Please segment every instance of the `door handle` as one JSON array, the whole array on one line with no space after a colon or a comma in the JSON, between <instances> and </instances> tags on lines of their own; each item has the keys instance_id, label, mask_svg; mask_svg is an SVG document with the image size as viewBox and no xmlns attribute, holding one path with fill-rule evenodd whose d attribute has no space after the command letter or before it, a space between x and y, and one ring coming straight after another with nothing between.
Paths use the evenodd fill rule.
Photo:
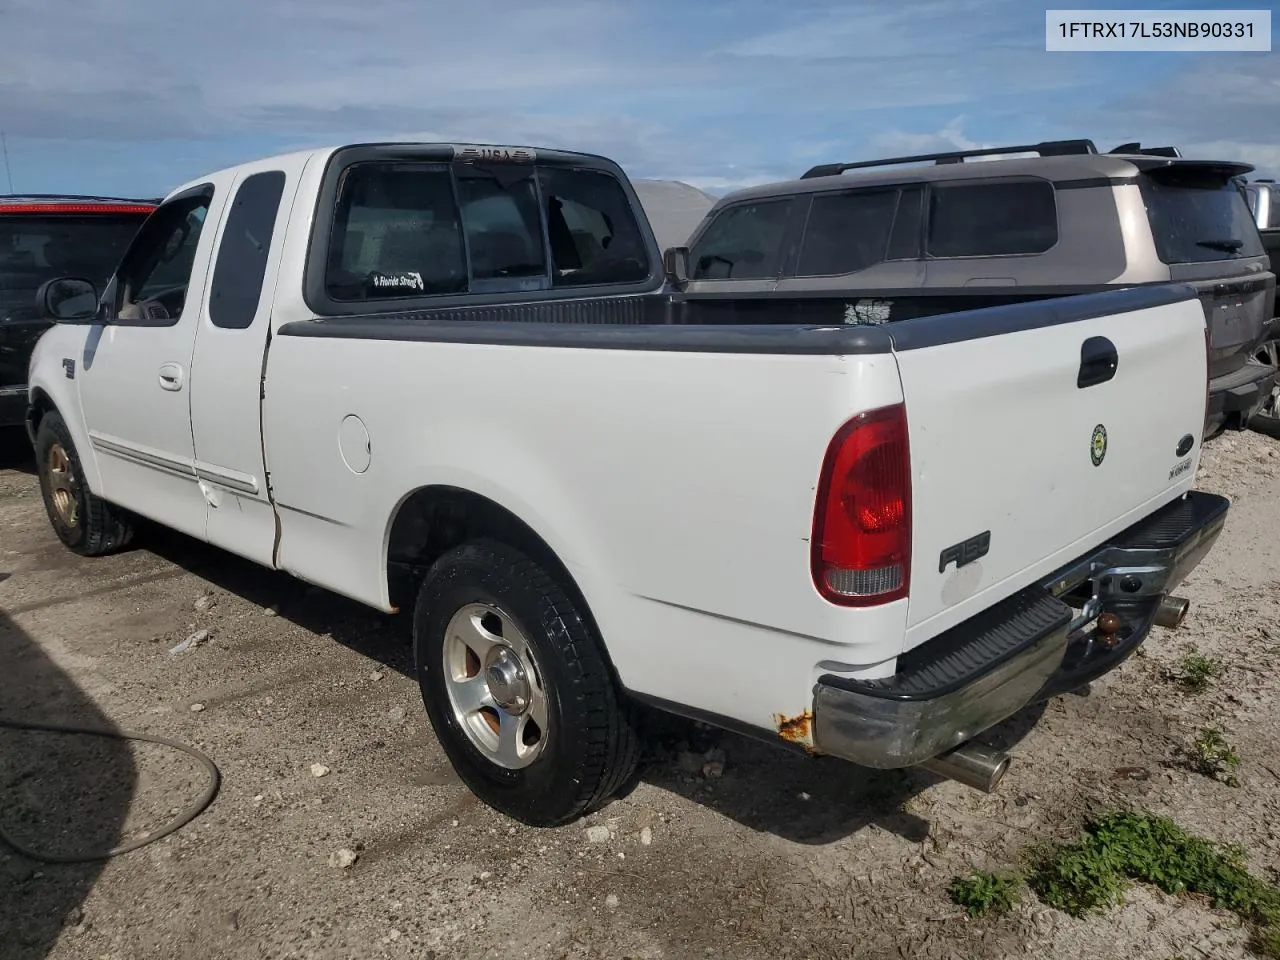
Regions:
<instances>
[{"instance_id":1,"label":"door handle","mask_svg":"<svg viewBox=\"0 0 1280 960\"><path fill-rule=\"evenodd\" d=\"M1082 389L1108 381L1114 377L1118 364L1118 353L1113 342L1105 337L1097 336L1086 339L1081 346L1081 359L1076 386Z\"/></svg>"},{"instance_id":2,"label":"door handle","mask_svg":"<svg viewBox=\"0 0 1280 960\"><path fill-rule=\"evenodd\" d=\"M162 388L171 391L177 391L181 389L183 384L183 369L179 364L170 362L162 365L159 370L159 381Z\"/></svg>"}]
</instances>

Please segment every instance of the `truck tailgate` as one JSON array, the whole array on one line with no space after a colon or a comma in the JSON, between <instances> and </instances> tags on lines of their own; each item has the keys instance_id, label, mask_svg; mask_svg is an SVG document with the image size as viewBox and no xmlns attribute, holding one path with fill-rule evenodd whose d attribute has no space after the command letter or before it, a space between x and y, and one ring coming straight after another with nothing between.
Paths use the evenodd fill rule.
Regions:
<instances>
[{"instance_id":1,"label":"truck tailgate","mask_svg":"<svg viewBox=\"0 0 1280 960\"><path fill-rule=\"evenodd\" d=\"M907 650L1043 576L1190 488L1198 465L1206 392L1205 311L1190 288L1124 291L1046 302L1046 324L1033 329L1002 330L1000 308L987 312L992 335L948 343L942 317L929 319L930 326L893 334L907 412L912 473L912 551Z\"/></svg>"}]
</instances>

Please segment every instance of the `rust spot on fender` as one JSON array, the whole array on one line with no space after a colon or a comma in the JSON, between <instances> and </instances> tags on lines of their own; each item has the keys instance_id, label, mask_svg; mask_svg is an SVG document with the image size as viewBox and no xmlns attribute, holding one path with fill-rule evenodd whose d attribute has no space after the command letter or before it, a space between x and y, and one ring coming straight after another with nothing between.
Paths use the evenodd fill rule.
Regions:
<instances>
[{"instance_id":1,"label":"rust spot on fender","mask_svg":"<svg viewBox=\"0 0 1280 960\"><path fill-rule=\"evenodd\" d=\"M813 718L811 710L805 710L802 714L791 717L781 714L774 714L774 722L781 739L801 745L807 750L812 750L812 722Z\"/></svg>"}]
</instances>

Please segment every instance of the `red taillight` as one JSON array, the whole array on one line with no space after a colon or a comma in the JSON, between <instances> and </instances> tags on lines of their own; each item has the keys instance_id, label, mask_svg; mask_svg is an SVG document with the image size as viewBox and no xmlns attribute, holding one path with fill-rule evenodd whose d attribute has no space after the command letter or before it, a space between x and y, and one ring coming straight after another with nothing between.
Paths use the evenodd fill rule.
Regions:
<instances>
[{"instance_id":1,"label":"red taillight","mask_svg":"<svg viewBox=\"0 0 1280 960\"><path fill-rule=\"evenodd\" d=\"M82 214L86 213L108 215L149 215L155 208L149 205L120 204L31 203L19 203L15 204L0 204L0 213L9 214Z\"/></svg>"},{"instance_id":2,"label":"red taillight","mask_svg":"<svg viewBox=\"0 0 1280 960\"><path fill-rule=\"evenodd\" d=\"M910 503L911 499L910 462L905 406L900 404L863 413L842 426L828 447L818 486L811 546L812 575L819 593L830 602L854 607L880 604L905 597L908 592L911 543Z\"/></svg>"}]
</instances>

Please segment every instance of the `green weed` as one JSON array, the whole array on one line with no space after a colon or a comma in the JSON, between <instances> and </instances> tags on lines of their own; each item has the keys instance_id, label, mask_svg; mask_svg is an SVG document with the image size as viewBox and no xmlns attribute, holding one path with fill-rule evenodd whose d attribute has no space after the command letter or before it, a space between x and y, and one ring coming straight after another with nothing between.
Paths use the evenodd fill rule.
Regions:
<instances>
[{"instance_id":1,"label":"green weed","mask_svg":"<svg viewBox=\"0 0 1280 960\"><path fill-rule=\"evenodd\" d=\"M1181 673L1179 681L1183 688L1194 694L1202 693L1208 688L1211 682L1221 675L1223 667L1219 661L1195 652L1186 655L1181 662Z\"/></svg>"},{"instance_id":2,"label":"green weed","mask_svg":"<svg viewBox=\"0 0 1280 960\"><path fill-rule=\"evenodd\" d=\"M1239 781L1233 771L1240 765L1240 758L1233 746L1227 742L1220 731L1210 728L1202 731L1196 738L1187 752L1188 765L1195 771L1212 779L1219 779L1228 786L1239 787Z\"/></svg>"},{"instance_id":3,"label":"green weed","mask_svg":"<svg viewBox=\"0 0 1280 960\"><path fill-rule=\"evenodd\" d=\"M949 895L956 904L964 908L970 917L975 918L989 914L1002 915L1008 913L1021 899L1021 879L1014 874L975 871L966 877L955 876L948 889Z\"/></svg>"},{"instance_id":4,"label":"green weed","mask_svg":"<svg viewBox=\"0 0 1280 960\"><path fill-rule=\"evenodd\" d=\"M1280 958L1280 888L1255 877L1246 869L1244 852L1239 847L1217 844L1190 834L1167 818L1132 812L1115 812L1088 825L1083 839L1041 853L1027 881L1045 903L1076 916L1119 902L1131 880L1149 883L1169 894L1195 894L1207 898L1215 908L1231 910L1253 928L1253 948L1264 957Z\"/></svg>"}]
</instances>

